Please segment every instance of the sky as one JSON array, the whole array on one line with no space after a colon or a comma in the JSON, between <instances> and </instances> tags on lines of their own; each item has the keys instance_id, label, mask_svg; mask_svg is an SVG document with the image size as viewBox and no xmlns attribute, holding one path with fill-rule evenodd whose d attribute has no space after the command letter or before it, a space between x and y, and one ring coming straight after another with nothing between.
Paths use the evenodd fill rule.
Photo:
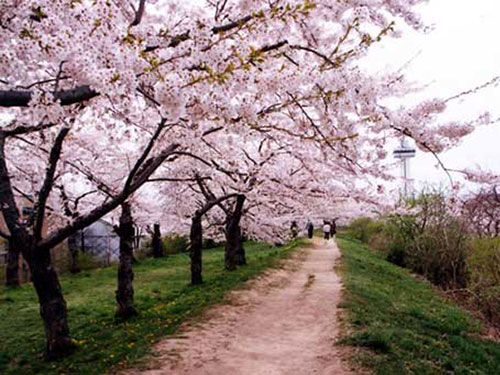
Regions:
<instances>
[{"instance_id":1,"label":"sky","mask_svg":"<svg viewBox=\"0 0 500 375\"><path fill-rule=\"evenodd\" d=\"M375 47L365 59L372 71L397 70L410 60L410 65L404 70L408 79L421 83L426 87L417 95L421 98L447 98L483 84L500 75L500 0L431 0L417 8L424 22L432 30L426 33L421 33L409 30L400 39L390 40ZM480 168L492 170L500 174L500 121L495 124L483 127L465 139L459 147L442 155L441 159L447 167L455 169L472 168ZM472 119L479 114L489 111L492 119L500 118L500 87L494 87L468 97L453 104L444 115L446 119ZM427 184L449 184L447 175L436 167L436 160L432 155L417 151L417 156L411 160L411 173L417 188ZM414 98L406 100L412 104Z\"/></svg>"}]
</instances>

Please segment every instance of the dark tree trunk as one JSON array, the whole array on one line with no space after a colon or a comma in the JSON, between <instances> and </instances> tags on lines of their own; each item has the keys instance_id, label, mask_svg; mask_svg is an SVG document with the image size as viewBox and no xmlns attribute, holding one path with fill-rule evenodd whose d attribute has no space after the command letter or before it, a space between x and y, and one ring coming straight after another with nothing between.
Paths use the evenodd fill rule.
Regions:
<instances>
[{"instance_id":1,"label":"dark tree trunk","mask_svg":"<svg viewBox=\"0 0 500 375\"><path fill-rule=\"evenodd\" d=\"M68 244L70 265L70 272L74 274L79 273L80 269L78 265L78 256L79 248L78 250L77 240L76 236L70 236L68 239Z\"/></svg>"},{"instance_id":2,"label":"dark tree trunk","mask_svg":"<svg viewBox=\"0 0 500 375\"><path fill-rule=\"evenodd\" d=\"M191 269L191 285L198 285L203 282L202 275L202 215L200 215L199 211L196 211L195 215L193 216L192 221L190 235L190 247Z\"/></svg>"},{"instance_id":3,"label":"dark tree trunk","mask_svg":"<svg viewBox=\"0 0 500 375\"><path fill-rule=\"evenodd\" d=\"M164 256L164 250L162 241L161 237L160 226L159 224L154 224L152 243L153 257L155 258L159 258Z\"/></svg>"},{"instance_id":4,"label":"dark tree trunk","mask_svg":"<svg viewBox=\"0 0 500 375\"><path fill-rule=\"evenodd\" d=\"M241 227L240 229L239 244L237 249L235 261L237 266L242 266L247 264L245 250L243 244L243 236L241 233Z\"/></svg>"},{"instance_id":5,"label":"dark tree trunk","mask_svg":"<svg viewBox=\"0 0 500 375\"><path fill-rule=\"evenodd\" d=\"M242 241L240 222L242 214L245 197L244 195L238 195L236 201L235 207L233 211L230 215L227 220L225 231L226 238L225 255L225 268L228 270L235 270L237 265L242 265L246 264L246 259Z\"/></svg>"},{"instance_id":6,"label":"dark tree trunk","mask_svg":"<svg viewBox=\"0 0 500 375\"><path fill-rule=\"evenodd\" d=\"M20 255L19 249L14 245L12 241L9 241L8 244L7 260L6 269L6 286L20 286L19 275L19 253Z\"/></svg>"},{"instance_id":7,"label":"dark tree trunk","mask_svg":"<svg viewBox=\"0 0 500 375\"><path fill-rule=\"evenodd\" d=\"M19 233L14 234L11 240L14 246L20 248L24 257L28 264L31 274L31 278L39 300L40 312L44 325L46 337L46 346L45 357L49 360L57 359L65 356L71 353L75 347L70 338L67 317L67 309L57 274L52 264L51 259L50 249L46 248L38 248L34 246L35 241L32 235L27 234L24 230L20 230Z\"/></svg>"},{"instance_id":8,"label":"dark tree trunk","mask_svg":"<svg viewBox=\"0 0 500 375\"><path fill-rule=\"evenodd\" d=\"M115 316L124 319L138 315L134 305L134 295L133 282L134 276L132 268L133 256L134 227L129 203L122 203L122 211L119 222L119 227L115 229L119 236L120 240L120 252L118 274L118 288L116 292L117 307Z\"/></svg>"}]
</instances>

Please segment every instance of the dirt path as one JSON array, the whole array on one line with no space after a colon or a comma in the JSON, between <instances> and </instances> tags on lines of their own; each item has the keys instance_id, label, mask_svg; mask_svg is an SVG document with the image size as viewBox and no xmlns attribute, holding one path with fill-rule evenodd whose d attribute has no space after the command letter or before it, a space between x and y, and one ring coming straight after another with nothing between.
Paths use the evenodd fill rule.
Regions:
<instances>
[{"instance_id":1,"label":"dirt path","mask_svg":"<svg viewBox=\"0 0 500 375\"><path fill-rule=\"evenodd\" d=\"M183 327L182 336L166 339L157 346L159 368L153 370L133 372L127 374L158 375L176 374L217 375L306 375L310 374L329 375L346 375L351 373L343 362L334 341L338 333L336 306L340 302L341 290L340 278L332 271L335 261L339 256L338 246L330 241L328 245L318 238L312 247L292 262L295 266L272 272L252 283L250 289L233 293L231 297L232 304L219 306L210 310L203 324Z\"/></svg>"}]
</instances>

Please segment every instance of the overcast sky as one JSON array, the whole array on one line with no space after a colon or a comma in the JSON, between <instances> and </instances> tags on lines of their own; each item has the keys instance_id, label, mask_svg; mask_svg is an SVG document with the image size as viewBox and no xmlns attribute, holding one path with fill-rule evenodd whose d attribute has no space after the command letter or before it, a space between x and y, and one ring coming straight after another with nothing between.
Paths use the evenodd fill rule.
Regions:
<instances>
[{"instance_id":1,"label":"overcast sky","mask_svg":"<svg viewBox=\"0 0 500 375\"><path fill-rule=\"evenodd\" d=\"M412 32L405 34L401 39L391 40L375 48L367 59L374 70L399 69L405 62L417 56L406 70L406 75L411 79L428 85L419 97L448 97L482 84L500 75L500 0L432 0L419 7L425 23L434 29L426 34ZM448 167L460 169L466 167L480 166L500 173L500 123L482 128L464 141L460 147L443 155L442 159ZM493 118L500 118L500 87L494 87L461 101L450 107L446 115L449 119L471 119L478 114L489 111ZM411 162L412 175L419 184L446 182L447 178L443 172L435 168L436 162L431 155L417 152L417 156Z\"/></svg>"}]
</instances>

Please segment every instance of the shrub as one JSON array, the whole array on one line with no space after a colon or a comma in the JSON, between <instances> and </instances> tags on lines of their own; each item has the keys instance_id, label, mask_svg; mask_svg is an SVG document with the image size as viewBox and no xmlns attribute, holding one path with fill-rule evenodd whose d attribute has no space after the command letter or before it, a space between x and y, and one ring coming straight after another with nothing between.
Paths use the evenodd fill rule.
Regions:
<instances>
[{"instance_id":1,"label":"shrub","mask_svg":"<svg viewBox=\"0 0 500 375\"><path fill-rule=\"evenodd\" d=\"M203 249L210 249L221 246L223 244L219 242L218 242L211 238L203 238Z\"/></svg>"},{"instance_id":2,"label":"shrub","mask_svg":"<svg viewBox=\"0 0 500 375\"><path fill-rule=\"evenodd\" d=\"M390 229L385 231L390 233L391 244L389 248L388 260L396 264L405 266L421 274L434 284L446 289L465 287L467 280L466 263L467 235L464 222L449 211L442 196L433 194L413 199L410 204L413 213L404 215L391 215L388 220Z\"/></svg>"},{"instance_id":3,"label":"shrub","mask_svg":"<svg viewBox=\"0 0 500 375\"><path fill-rule=\"evenodd\" d=\"M80 270L89 270L101 267L103 267L106 265L104 261L95 256L94 256L88 252L83 252L79 251L78 256L77 263Z\"/></svg>"},{"instance_id":4,"label":"shrub","mask_svg":"<svg viewBox=\"0 0 500 375\"><path fill-rule=\"evenodd\" d=\"M500 238L474 238L470 240L467 256L467 266L469 288L474 304L482 311L495 323L500 324Z\"/></svg>"},{"instance_id":5,"label":"shrub","mask_svg":"<svg viewBox=\"0 0 500 375\"><path fill-rule=\"evenodd\" d=\"M360 241L364 243L368 243L373 235L382 231L384 226L383 222L375 221L368 217L364 217L353 220L350 225L348 229L348 233L351 237Z\"/></svg>"},{"instance_id":6,"label":"shrub","mask_svg":"<svg viewBox=\"0 0 500 375\"><path fill-rule=\"evenodd\" d=\"M188 251L189 243L189 239L185 236L181 236L177 234L172 234L163 237L162 240L165 254L176 254Z\"/></svg>"},{"instance_id":7,"label":"shrub","mask_svg":"<svg viewBox=\"0 0 500 375\"><path fill-rule=\"evenodd\" d=\"M361 218L353 221L350 226L348 232L353 238L369 244L371 248L385 255L388 261L397 265L407 267L421 274L433 283L446 289L464 287L467 282L466 255L467 251L467 234L465 222L450 210L443 194L437 193L427 193L404 201L406 213L389 215L383 219L375 220L368 218Z\"/></svg>"},{"instance_id":8,"label":"shrub","mask_svg":"<svg viewBox=\"0 0 500 375\"><path fill-rule=\"evenodd\" d=\"M398 242L394 242L389 245L387 253L387 261L401 267L406 267L406 248L404 243Z\"/></svg>"}]
</instances>

